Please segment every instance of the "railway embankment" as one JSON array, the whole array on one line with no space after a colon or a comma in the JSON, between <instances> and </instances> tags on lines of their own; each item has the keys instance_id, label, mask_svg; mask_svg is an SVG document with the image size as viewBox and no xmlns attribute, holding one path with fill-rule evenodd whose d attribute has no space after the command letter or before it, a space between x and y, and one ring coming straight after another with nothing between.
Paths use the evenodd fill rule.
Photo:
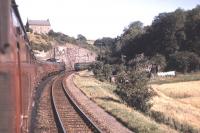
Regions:
<instances>
[{"instance_id":1,"label":"railway embankment","mask_svg":"<svg viewBox=\"0 0 200 133\"><path fill-rule=\"evenodd\" d=\"M165 125L166 124L161 124L150 117L138 111L133 108L129 107L123 102L120 99L116 94L115 92L116 88L116 86L106 82L102 82L94 78L91 74L86 71L82 71L75 75L74 76L73 81L76 85L88 98L94 102L100 107L114 117L125 126L127 127L134 132L149 133L168 133L168 132L172 133L176 133L177 131L170 127Z\"/></svg>"},{"instance_id":2,"label":"railway embankment","mask_svg":"<svg viewBox=\"0 0 200 133\"><path fill-rule=\"evenodd\" d=\"M74 84L73 80L74 74L73 74L68 77L67 78L65 83L65 87L69 89L69 91L75 100L78 104L79 106L92 120L94 122L100 127L103 132L109 132L114 133L118 132L128 133L133 132L131 131L125 127L114 118L113 116L109 115L109 114L90 99Z\"/></svg>"}]
</instances>

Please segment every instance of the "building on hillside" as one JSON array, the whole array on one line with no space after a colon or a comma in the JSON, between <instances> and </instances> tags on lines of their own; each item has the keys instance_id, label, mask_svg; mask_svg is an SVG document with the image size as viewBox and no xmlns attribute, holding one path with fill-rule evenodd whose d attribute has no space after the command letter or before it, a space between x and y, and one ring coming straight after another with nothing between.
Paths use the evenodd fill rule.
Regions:
<instances>
[{"instance_id":1,"label":"building on hillside","mask_svg":"<svg viewBox=\"0 0 200 133\"><path fill-rule=\"evenodd\" d=\"M31 29L32 29L34 33L38 33L42 34L40 33L47 34L51 29L51 27L49 19L45 20L27 20L26 27L26 29L30 30Z\"/></svg>"}]
</instances>

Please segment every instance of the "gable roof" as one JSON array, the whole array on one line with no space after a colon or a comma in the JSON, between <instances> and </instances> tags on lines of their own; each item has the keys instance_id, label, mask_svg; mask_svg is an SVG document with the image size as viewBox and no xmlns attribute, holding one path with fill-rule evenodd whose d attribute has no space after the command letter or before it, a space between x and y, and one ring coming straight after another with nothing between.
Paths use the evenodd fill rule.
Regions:
<instances>
[{"instance_id":1,"label":"gable roof","mask_svg":"<svg viewBox=\"0 0 200 133\"><path fill-rule=\"evenodd\" d=\"M34 25L43 26L50 26L50 24L49 20L29 20L26 22L30 25Z\"/></svg>"}]
</instances>

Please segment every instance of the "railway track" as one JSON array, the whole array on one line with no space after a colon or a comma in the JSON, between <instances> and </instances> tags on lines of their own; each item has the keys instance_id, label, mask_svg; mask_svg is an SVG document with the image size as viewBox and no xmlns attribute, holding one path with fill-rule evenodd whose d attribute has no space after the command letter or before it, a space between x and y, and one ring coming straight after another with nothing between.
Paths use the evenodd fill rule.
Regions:
<instances>
[{"instance_id":1,"label":"railway track","mask_svg":"<svg viewBox=\"0 0 200 133\"><path fill-rule=\"evenodd\" d=\"M93 132L97 133L101 132L95 124L86 116L84 112L80 109L72 98L64 88L62 82L65 76L63 75L59 76L54 80L54 81L52 85L51 92L51 99L52 107L57 128L58 128L58 132L64 133L68 132L71 133L83 133L88 132L86 133ZM70 74L69 72L68 75Z\"/></svg>"}]
</instances>

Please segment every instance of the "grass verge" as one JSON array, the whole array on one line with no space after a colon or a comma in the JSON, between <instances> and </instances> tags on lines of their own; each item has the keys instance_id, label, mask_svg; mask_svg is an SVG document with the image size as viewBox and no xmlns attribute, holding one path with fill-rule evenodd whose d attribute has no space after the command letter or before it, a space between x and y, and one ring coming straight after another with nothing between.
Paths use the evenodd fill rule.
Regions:
<instances>
[{"instance_id":1,"label":"grass verge","mask_svg":"<svg viewBox=\"0 0 200 133\"><path fill-rule=\"evenodd\" d=\"M135 132L144 133L171 133L176 132L176 131L167 126L163 125L165 124L160 124L156 122L150 118L135 110L134 109L127 106L121 102L119 96L115 95L114 90L117 88L113 85L108 84L110 83L101 82L92 77L86 76L85 77L83 73L79 73L81 74L74 77L74 81L77 86L91 99L95 102L106 111L112 115L130 129Z\"/></svg>"}]
</instances>

